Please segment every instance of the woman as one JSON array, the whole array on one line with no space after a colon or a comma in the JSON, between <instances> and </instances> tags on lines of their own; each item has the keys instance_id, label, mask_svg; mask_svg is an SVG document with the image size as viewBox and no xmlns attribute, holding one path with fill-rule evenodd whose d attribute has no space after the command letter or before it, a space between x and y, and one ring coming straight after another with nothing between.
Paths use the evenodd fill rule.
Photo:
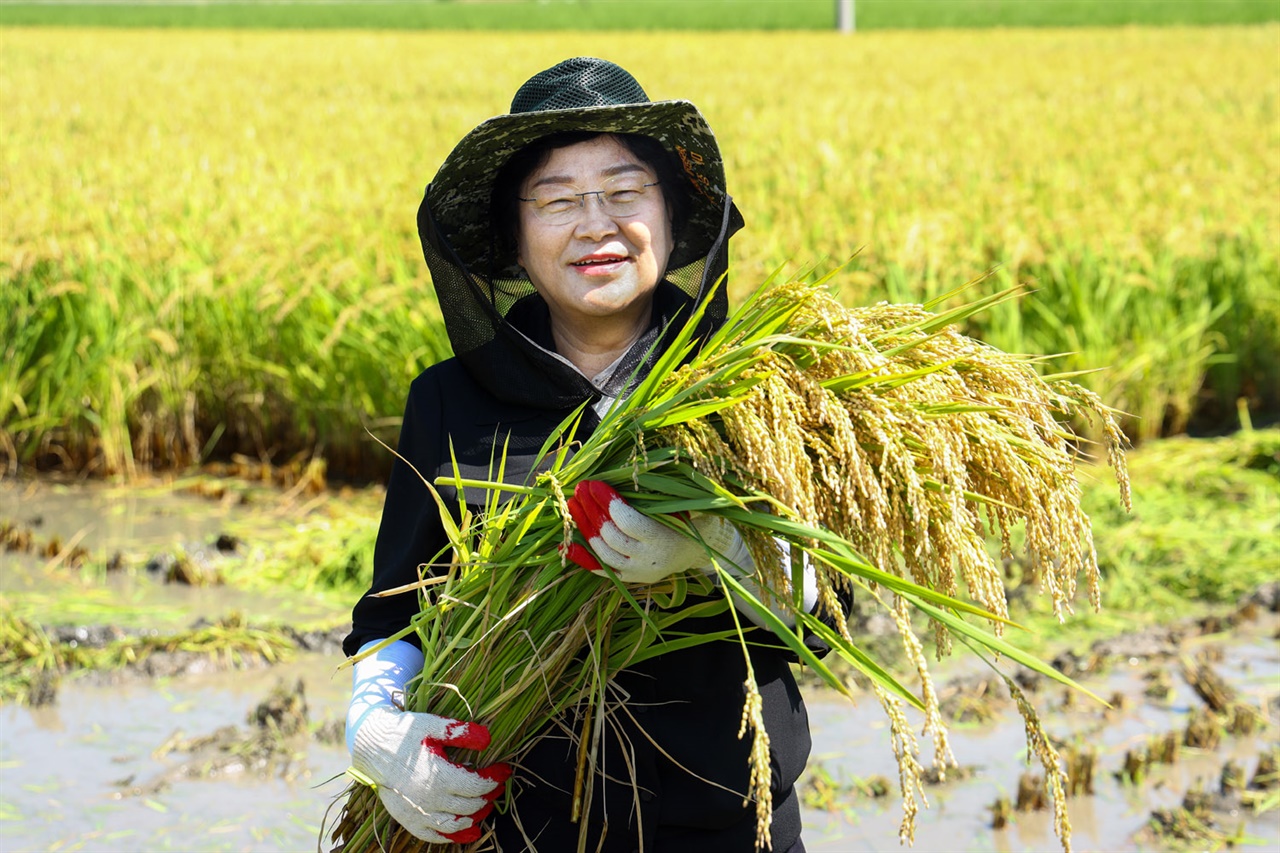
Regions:
<instances>
[{"instance_id":1,"label":"woman","mask_svg":"<svg viewBox=\"0 0 1280 853\"><path fill-rule=\"evenodd\" d=\"M486 478L495 455L506 451L505 481L519 483L533 475L533 459L567 414L588 403L579 436L592 430L610 404L640 376L697 304L707 303L698 332L707 334L726 318L725 290L714 287L727 268L727 241L743 222L725 189L722 162L714 136L695 106L685 101L651 102L628 72L604 60L575 57L533 77L517 92L510 113L484 122L458 144L427 189L418 214L419 231L455 356L424 371L411 385L393 471L374 557L373 592L415 582L419 568L447 545L435 505L422 483L453 472ZM588 850L751 851L756 841L755 806L747 801L749 739L738 740L746 668L739 644L709 643L648 661L617 676L610 689L624 704L608 731L588 822ZM412 639L393 644L356 665L347 739L355 767L378 783L379 796L395 819L424 841L474 840L511 770L503 765L471 770L448 762L443 746L483 747L489 737L481 725L399 710L394 697L421 668L423 655ZM604 483L587 482L577 488L569 507L590 549L577 543L566 556L595 573L612 570L627 583L649 583L707 563L706 548L637 513ZM556 727L524 757L511 780L514 808L491 817L501 851L578 849L579 825L569 821L576 745ZM807 716L783 650L763 642L751 651L771 746L773 793L772 850L803 851L795 786L810 749ZM366 597L356 605L345 651L351 655L405 627L419 606L414 596ZM707 543L750 571L751 560L736 530L715 518L694 519ZM702 630L721 630L731 616L700 619ZM440 486L445 503L455 507L457 494ZM484 495L466 494L477 509Z\"/></svg>"}]
</instances>

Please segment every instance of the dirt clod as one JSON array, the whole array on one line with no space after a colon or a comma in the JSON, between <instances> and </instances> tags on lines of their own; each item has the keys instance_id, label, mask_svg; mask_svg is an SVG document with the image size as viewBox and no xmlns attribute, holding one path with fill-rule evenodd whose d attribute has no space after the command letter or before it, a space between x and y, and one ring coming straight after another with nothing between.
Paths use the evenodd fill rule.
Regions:
<instances>
[{"instance_id":1,"label":"dirt clod","mask_svg":"<svg viewBox=\"0 0 1280 853\"><path fill-rule=\"evenodd\" d=\"M1121 767L1114 775L1123 783L1134 785L1140 785L1144 779L1149 763L1149 759L1145 749L1140 748L1136 750L1126 750Z\"/></svg>"},{"instance_id":2,"label":"dirt clod","mask_svg":"<svg viewBox=\"0 0 1280 853\"><path fill-rule=\"evenodd\" d=\"M1170 731L1160 735L1152 735L1148 743L1147 749L1148 763L1153 764L1174 764L1178 761L1182 739L1177 731Z\"/></svg>"},{"instance_id":3,"label":"dirt clod","mask_svg":"<svg viewBox=\"0 0 1280 853\"><path fill-rule=\"evenodd\" d=\"M1216 749L1221 739L1223 732L1223 727L1211 710L1204 708L1197 708L1189 715L1183 738L1184 745L1194 748L1206 750Z\"/></svg>"},{"instance_id":4,"label":"dirt clod","mask_svg":"<svg viewBox=\"0 0 1280 853\"><path fill-rule=\"evenodd\" d=\"M297 739L308 731L304 683L299 679L292 688L280 682L265 699L248 713L248 727L222 726L208 734L189 737L181 730L174 731L152 754L157 759L178 755L185 756L158 778L137 786L131 777L120 786L116 796L149 795L168 786L174 779L209 779L244 773L253 773L263 776L278 774L287 777L294 775L299 754Z\"/></svg>"},{"instance_id":5,"label":"dirt clod","mask_svg":"<svg viewBox=\"0 0 1280 853\"><path fill-rule=\"evenodd\" d=\"M967 780L977 775L977 768L973 766L955 766L941 767L933 765L924 770L921 776L922 781L929 785L936 785Z\"/></svg>"},{"instance_id":6,"label":"dirt clod","mask_svg":"<svg viewBox=\"0 0 1280 853\"><path fill-rule=\"evenodd\" d=\"M1050 804L1050 800L1046 787L1044 777L1038 774L1023 773L1019 780L1015 804L1015 810L1019 812L1039 811L1048 808Z\"/></svg>"},{"instance_id":7,"label":"dirt clod","mask_svg":"<svg viewBox=\"0 0 1280 853\"><path fill-rule=\"evenodd\" d=\"M50 706L56 703L60 679L54 671L42 670L34 675L28 687L28 692L26 698L26 703L33 707Z\"/></svg>"},{"instance_id":8,"label":"dirt clod","mask_svg":"<svg viewBox=\"0 0 1280 853\"><path fill-rule=\"evenodd\" d=\"M939 690L940 710L944 717L954 723L987 723L998 717L1001 709L1009 703L1008 693L1002 680L982 676L975 678L953 680Z\"/></svg>"},{"instance_id":9,"label":"dirt clod","mask_svg":"<svg viewBox=\"0 0 1280 853\"><path fill-rule=\"evenodd\" d=\"M1211 710L1219 714L1226 713L1235 699L1236 693L1216 671L1203 661L1193 662L1183 659L1182 664L1182 676Z\"/></svg>"},{"instance_id":10,"label":"dirt clod","mask_svg":"<svg viewBox=\"0 0 1280 853\"><path fill-rule=\"evenodd\" d=\"M1217 828L1217 821L1214 796L1197 788L1188 791L1179 807L1171 809L1162 809L1152 812L1146 831L1159 845L1182 848L1188 845L1206 845L1205 849L1220 849L1229 843L1229 837Z\"/></svg>"},{"instance_id":11,"label":"dirt clod","mask_svg":"<svg viewBox=\"0 0 1280 853\"><path fill-rule=\"evenodd\" d=\"M1222 766L1219 777L1219 793L1225 796L1238 795L1246 787L1246 779L1244 770L1234 760L1227 760Z\"/></svg>"},{"instance_id":12,"label":"dirt clod","mask_svg":"<svg viewBox=\"0 0 1280 853\"><path fill-rule=\"evenodd\" d=\"M1096 748L1078 745L1071 747L1064 751L1067 774L1067 792L1069 796L1094 795L1094 777L1098 761L1098 754Z\"/></svg>"},{"instance_id":13,"label":"dirt clod","mask_svg":"<svg viewBox=\"0 0 1280 853\"><path fill-rule=\"evenodd\" d=\"M1101 659L1117 658L1143 660L1153 658L1167 657L1176 654L1186 634L1186 630L1177 626L1156 627L1095 642L1090 650L1092 654Z\"/></svg>"},{"instance_id":14,"label":"dirt clod","mask_svg":"<svg viewBox=\"0 0 1280 853\"><path fill-rule=\"evenodd\" d=\"M1270 791L1280 788L1280 747L1274 747L1270 750L1262 753L1259 757L1254 773L1249 782L1249 789Z\"/></svg>"},{"instance_id":15,"label":"dirt clod","mask_svg":"<svg viewBox=\"0 0 1280 853\"><path fill-rule=\"evenodd\" d=\"M992 815L991 829L1003 829L1009 824L1013 817L1013 808L1012 804L1007 796L1000 796L990 808Z\"/></svg>"},{"instance_id":16,"label":"dirt clod","mask_svg":"<svg viewBox=\"0 0 1280 853\"><path fill-rule=\"evenodd\" d=\"M1144 676L1145 685L1144 695L1153 701L1165 704L1169 703L1175 695L1174 682L1172 676L1166 668L1158 667L1147 672Z\"/></svg>"},{"instance_id":17,"label":"dirt clod","mask_svg":"<svg viewBox=\"0 0 1280 853\"><path fill-rule=\"evenodd\" d=\"M1253 603L1272 613L1280 613L1280 581L1272 581L1261 586L1252 593L1245 599L1245 603Z\"/></svg>"},{"instance_id":18,"label":"dirt clod","mask_svg":"<svg viewBox=\"0 0 1280 853\"><path fill-rule=\"evenodd\" d=\"M278 684L271 694L250 713L248 721L251 725L277 733L282 736L288 737L306 730L308 713L303 680L299 679L292 689L286 688L283 683Z\"/></svg>"}]
</instances>

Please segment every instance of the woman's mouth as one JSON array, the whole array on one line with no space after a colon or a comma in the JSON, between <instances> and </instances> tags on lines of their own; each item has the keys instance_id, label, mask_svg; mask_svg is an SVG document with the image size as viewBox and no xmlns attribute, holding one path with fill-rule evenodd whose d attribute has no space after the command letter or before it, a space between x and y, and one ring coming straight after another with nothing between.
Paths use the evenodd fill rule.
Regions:
<instances>
[{"instance_id":1,"label":"woman's mouth","mask_svg":"<svg viewBox=\"0 0 1280 853\"><path fill-rule=\"evenodd\" d=\"M584 257L572 262L571 266L587 274L606 273L614 270L628 261L628 256L616 254L596 254Z\"/></svg>"}]
</instances>

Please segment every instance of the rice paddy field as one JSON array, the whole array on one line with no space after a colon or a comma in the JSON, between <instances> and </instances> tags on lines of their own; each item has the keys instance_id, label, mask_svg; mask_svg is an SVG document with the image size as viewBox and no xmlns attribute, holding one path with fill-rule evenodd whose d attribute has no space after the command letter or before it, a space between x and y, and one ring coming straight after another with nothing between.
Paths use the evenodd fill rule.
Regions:
<instances>
[{"instance_id":1,"label":"rice paddy field","mask_svg":"<svg viewBox=\"0 0 1280 853\"><path fill-rule=\"evenodd\" d=\"M1031 292L976 319L968 330L1009 351L1057 355L1046 371L1098 370L1082 379L1128 416L1125 429L1137 439L1272 418L1280 403L1280 25L903 31L707 33L520 33L6 28L0 31L0 108L5 116L0 175L0 455L14 466L109 472L178 465L240 453L275 462L319 454L334 474L376 480L388 458L369 436L393 440L407 382L448 350L412 222L421 191L452 144L482 119L503 111L519 82L568 55L600 53L634 71L653 98L689 98L706 112L726 152L729 183L749 225L735 240L731 293L736 300L774 271L801 274L846 265L833 281L845 302L919 301L992 271L971 295L1023 281Z\"/></svg>"},{"instance_id":2,"label":"rice paddy field","mask_svg":"<svg viewBox=\"0 0 1280 853\"><path fill-rule=\"evenodd\" d=\"M1023 283L1028 291L969 320L965 330L1009 351L1047 356L1044 372L1070 372L1120 410L1132 440L1133 512L1125 511L1103 471L1087 465L1080 476L1103 576L1101 613L1083 604L1061 624L1019 578L1025 566L1003 565L1019 643L1112 699L1108 711L1042 687L1035 700L1060 742L1096 746L1099 789L1071 793L1078 849L1149 850L1273 845L1280 834L1275 764L1280 445L1280 339L1280 5L1273 2L861 1L857 36L828 33L832 3L460 2L426 4L0 4L0 677L0 836L6 849L303 849L314 845L348 756L337 742L347 691L333 655L351 603L367 587L380 488L327 488L336 478L376 484L384 473L408 382L449 350L413 224L421 191L455 141L484 118L504 111L521 81L570 54L604 55L633 71L652 97L694 100L717 130L747 228L734 240L730 296L737 303L775 271L810 279L826 273L843 303L921 302L982 276L956 303ZM1057 847L1044 804L1022 806L1023 724L959 663L944 674L961 762L975 771L931 790L916 849L1039 850ZM819 851L895 849L899 807L873 793L893 759L870 695L853 712L809 685L816 743L804 789L806 844ZM275 679L308 679L311 720L282 747L245 728L244 711ZM1265 720L1261 728L1190 740L1214 703L1189 678L1189 660L1218 669ZM753 32L644 31L645 27L711 4ZM1228 793L1226 759L1253 781L1206 806L1205 786ZM1181 764L1155 751L1186 728ZM858 622L872 652L896 666L869 623ZM455 15L452 31L429 30L425 14ZM495 8L516 32L482 32L491 23ZM235 724L247 742L204 737ZM962 29L998 22L1044 29Z\"/></svg>"},{"instance_id":3,"label":"rice paddy field","mask_svg":"<svg viewBox=\"0 0 1280 853\"><path fill-rule=\"evenodd\" d=\"M334 0L174 0L71 2L19 2L0 0L5 23L141 27L447 29L509 30L817 30L832 29L837 19L835 0L535 0L366 0L357 3ZM1250 24L1280 19L1280 6L1270 0L983 0L861 0L852 4L856 29L1018 26L1090 26L1196 24Z\"/></svg>"}]
</instances>

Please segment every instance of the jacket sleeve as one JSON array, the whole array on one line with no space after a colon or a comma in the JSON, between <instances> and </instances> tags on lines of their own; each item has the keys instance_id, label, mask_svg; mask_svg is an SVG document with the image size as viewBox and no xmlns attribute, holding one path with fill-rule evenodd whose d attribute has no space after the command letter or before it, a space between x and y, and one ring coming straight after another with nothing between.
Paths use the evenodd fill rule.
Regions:
<instances>
[{"instance_id":1,"label":"jacket sleeve","mask_svg":"<svg viewBox=\"0 0 1280 853\"><path fill-rule=\"evenodd\" d=\"M404 628L419 610L420 593L415 591L375 599L369 594L416 582L432 572L429 567L419 568L432 561L447 543L436 504L424 482L436 477L442 426L440 411L442 401L438 385L428 372L417 378L411 386L405 408L395 460L388 482L383 511L373 557L373 575L370 589L355 605L352 616L353 629L343 642L344 652L350 656L369 640L385 638ZM416 647L421 643L415 633L403 638Z\"/></svg>"},{"instance_id":2,"label":"jacket sleeve","mask_svg":"<svg viewBox=\"0 0 1280 853\"><path fill-rule=\"evenodd\" d=\"M853 604L853 591L848 588L837 588L836 596L844 612L843 616L839 614L833 614L830 610L819 603L813 612L828 627L835 631L839 632L838 623L847 620ZM825 657L832 649L830 645L815 634L806 633L804 637L804 643L807 648L820 658Z\"/></svg>"}]
</instances>

